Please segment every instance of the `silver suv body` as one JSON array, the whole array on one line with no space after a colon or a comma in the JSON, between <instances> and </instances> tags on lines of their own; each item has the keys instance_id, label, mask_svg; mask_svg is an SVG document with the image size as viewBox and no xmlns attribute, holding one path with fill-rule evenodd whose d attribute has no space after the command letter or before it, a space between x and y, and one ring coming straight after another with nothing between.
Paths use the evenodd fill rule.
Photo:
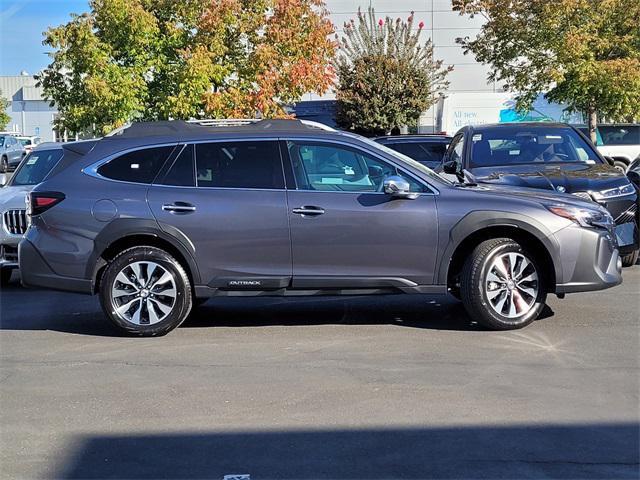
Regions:
<instances>
[{"instance_id":1,"label":"silver suv body","mask_svg":"<svg viewBox=\"0 0 640 480\"><path fill-rule=\"evenodd\" d=\"M562 294L610 287L621 283L621 268L610 215L600 206L573 197L523 189L512 192L450 183L415 161L374 142L355 135L315 128L297 121L264 121L244 127L209 127L178 122L136 124L113 137L63 147L66 153L49 177L30 193L31 225L19 247L23 284L99 295L106 315L124 330L141 335L160 335L179 325L197 302L212 296L420 293L452 294L461 299L472 318L494 329L520 328L537 318L548 293Z\"/></svg>"}]
</instances>

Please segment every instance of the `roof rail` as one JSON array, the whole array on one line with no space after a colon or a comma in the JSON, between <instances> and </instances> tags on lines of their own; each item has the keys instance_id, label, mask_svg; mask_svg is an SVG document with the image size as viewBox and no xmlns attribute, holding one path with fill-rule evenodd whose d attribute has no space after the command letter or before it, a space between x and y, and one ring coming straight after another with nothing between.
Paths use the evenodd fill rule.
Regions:
<instances>
[{"instance_id":1,"label":"roof rail","mask_svg":"<svg viewBox=\"0 0 640 480\"><path fill-rule=\"evenodd\" d=\"M213 126L220 127L239 126L248 125L256 123L263 119L237 119L233 118L231 119L196 119L188 120L187 123L196 124L203 126Z\"/></svg>"}]
</instances>

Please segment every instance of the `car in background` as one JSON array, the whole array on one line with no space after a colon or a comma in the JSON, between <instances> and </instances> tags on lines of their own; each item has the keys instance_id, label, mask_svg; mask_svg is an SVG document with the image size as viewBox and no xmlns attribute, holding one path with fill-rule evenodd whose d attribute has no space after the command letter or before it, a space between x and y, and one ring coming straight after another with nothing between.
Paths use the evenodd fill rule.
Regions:
<instances>
[{"instance_id":1,"label":"car in background","mask_svg":"<svg viewBox=\"0 0 640 480\"><path fill-rule=\"evenodd\" d=\"M24 146L19 142L15 136L7 134L0 134L0 173L6 173L11 169L17 167L20 162L24 157L26 153Z\"/></svg>"},{"instance_id":2,"label":"car in background","mask_svg":"<svg viewBox=\"0 0 640 480\"><path fill-rule=\"evenodd\" d=\"M640 192L640 156L638 156L629 166L626 173L630 181L635 184Z\"/></svg>"},{"instance_id":3,"label":"car in background","mask_svg":"<svg viewBox=\"0 0 640 480\"><path fill-rule=\"evenodd\" d=\"M432 134L423 134L419 135L407 135L385 136L373 138L373 140L387 147L399 152L428 167L433 169L440 165L449 144L451 140L451 136Z\"/></svg>"},{"instance_id":4,"label":"car in background","mask_svg":"<svg viewBox=\"0 0 640 480\"><path fill-rule=\"evenodd\" d=\"M51 143L44 143L36 147L23 161L9 180L7 174L0 174L0 219L1 223L0 234L0 283L4 285L9 282L13 270L18 268L18 244L29 226L26 214L25 197L34 187L43 181L63 156L63 151L61 144Z\"/></svg>"},{"instance_id":5,"label":"car in background","mask_svg":"<svg viewBox=\"0 0 640 480\"><path fill-rule=\"evenodd\" d=\"M17 136L18 141L22 144L25 150L26 154L30 153L40 142L41 144L41 138L37 136Z\"/></svg>"},{"instance_id":6,"label":"car in background","mask_svg":"<svg viewBox=\"0 0 640 480\"><path fill-rule=\"evenodd\" d=\"M560 123L516 123L471 126L463 127L454 137L448 149L441 169L443 173L456 175L459 180L476 184L502 185L509 188L526 187L576 196L600 204L610 212L616 223L615 231L624 267L634 265L638 258L639 243L638 224L638 192L623 173L609 164L586 137L574 127Z\"/></svg>"},{"instance_id":7,"label":"car in background","mask_svg":"<svg viewBox=\"0 0 640 480\"><path fill-rule=\"evenodd\" d=\"M598 125L596 131L596 146L598 150L603 156L611 158L615 167L624 172L635 158L640 157L640 124L606 124ZM589 138L588 126L578 125L579 130Z\"/></svg>"}]
</instances>

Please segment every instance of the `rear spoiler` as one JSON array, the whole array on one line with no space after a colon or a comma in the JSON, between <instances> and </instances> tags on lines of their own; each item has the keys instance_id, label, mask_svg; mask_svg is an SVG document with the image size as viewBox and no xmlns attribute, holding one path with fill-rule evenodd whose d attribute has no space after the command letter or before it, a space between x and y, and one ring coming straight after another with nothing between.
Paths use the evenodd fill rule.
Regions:
<instances>
[{"instance_id":1,"label":"rear spoiler","mask_svg":"<svg viewBox=\"0 0 640 480\"><path fill-rule=\"evenodd\" d=\"M91 140L66 143L61 147L64 149L83 156L92 150L95 146L98 143L99 139L95 139Z\"/></svg>"}]
</instances>

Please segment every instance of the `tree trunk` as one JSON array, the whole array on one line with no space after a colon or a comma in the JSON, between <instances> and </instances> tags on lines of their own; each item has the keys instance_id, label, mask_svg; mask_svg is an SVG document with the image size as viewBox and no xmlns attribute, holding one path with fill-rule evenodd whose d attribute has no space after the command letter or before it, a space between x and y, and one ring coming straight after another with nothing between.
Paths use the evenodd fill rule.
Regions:
<instances>
[{"instance_id":1,"label":"tree trunk","mask_svg":"<svg viewBox=\"0 0 640 480\"><path fill-rule=\"evenodd\" d=\"M595 106L591 105L588 109L588 127L589 135L590 139L595 146L597 143L597 136L596 132L597 122L597 114Z\"/></svg>"}]
</instances>

